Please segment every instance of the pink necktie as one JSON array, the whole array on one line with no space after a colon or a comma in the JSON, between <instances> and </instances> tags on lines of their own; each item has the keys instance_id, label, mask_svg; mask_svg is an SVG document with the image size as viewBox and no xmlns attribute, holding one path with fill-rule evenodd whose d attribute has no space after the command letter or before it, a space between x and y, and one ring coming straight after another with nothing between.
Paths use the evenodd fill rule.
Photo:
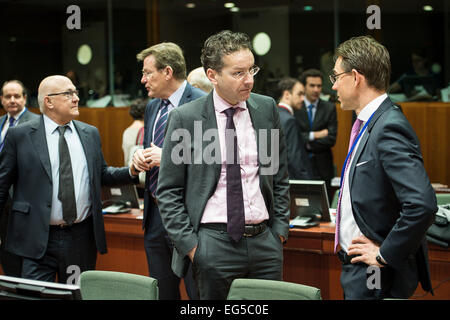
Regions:
<instances>
[{"instance_id":1,"label":"pink necktie","mask_svg":"<svg viewBox=\"0 0 450 320\"><path fill-rule=\"evenodd\" d=\"M347 169L349 164L351 160L352 154L350 154L345 165L344 172L342 176L341 188L339 194L336 217L335 241L334 246L334 251L336 254L336 250L339 243L340 222L341 214L341 209L342 191L344 187L345 178ZM349 152L356 138L359 133L361 125L363 121L357 118L354 123L352 129L350 139L349 148L348 150Z\"/></svg>"}]
</instances>

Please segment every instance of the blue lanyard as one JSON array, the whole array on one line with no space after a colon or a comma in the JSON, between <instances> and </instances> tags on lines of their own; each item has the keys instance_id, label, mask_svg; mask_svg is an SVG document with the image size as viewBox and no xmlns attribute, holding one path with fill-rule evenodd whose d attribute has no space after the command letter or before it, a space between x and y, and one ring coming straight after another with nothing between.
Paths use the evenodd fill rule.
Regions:
<instances>
[{"instance_id":1,"label":"blue lanyard","mask_svg":"<svg viewBox=\"0 0 450 320\"><path fill-rule=\"evenodd\" d=\"M341 189L342 187L342 186L346 164L352 154L354 149L357 144L357 143L365 130L370 122L375 112L374 111L368 120L365 124L362 129L353 143L351 148L347 155L341 172L340 187Z\"/></svg>"}]
</instances>

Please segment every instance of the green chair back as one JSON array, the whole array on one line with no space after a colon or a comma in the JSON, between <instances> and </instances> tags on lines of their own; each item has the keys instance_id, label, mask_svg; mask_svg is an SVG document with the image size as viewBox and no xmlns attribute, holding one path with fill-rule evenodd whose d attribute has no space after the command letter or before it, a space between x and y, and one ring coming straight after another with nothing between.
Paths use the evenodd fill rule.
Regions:
<instances>
[{"instance_id":1,"label":"green chair back","mask_svg":"<svg viewBox=\"0 0 450 320\"><path fill-rule=\"evenodd\" d=\"M437 204L440 205L450 204L450 193L436 193Z\"/></svg>"},{"instance_id":2,"label":"green chair back","mask_svg":"<svg viewBox=\"0 0 450 320\"><path fill-rule=\"evenodd\" d=\"M320 289L300 284L282 281L255 279L235 279L232 283L226 300L321 300L321 296Z\"/></svg>"},{"instance_id":3,"label":"green chair back","mask_svg":"<svg viewBox=\"0 0 450 320\"><path fill-rule=\"evenodd\" d=\"M80 277L80 288L83 301L84 300L158 300L158 292L157 280L153 278L145 276L127 273L107 271L92 270L83 272Z\"/></svg>"}]
</instances>

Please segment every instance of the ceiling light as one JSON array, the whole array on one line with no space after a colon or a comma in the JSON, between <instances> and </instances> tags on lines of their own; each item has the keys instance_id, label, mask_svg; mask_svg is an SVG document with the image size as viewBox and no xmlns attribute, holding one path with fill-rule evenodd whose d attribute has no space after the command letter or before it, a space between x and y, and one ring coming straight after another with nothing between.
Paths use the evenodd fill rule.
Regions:
<instances>
[{"instance_id":1,"label":"ceiling light","mask_svg":"<svg viewBox=\"0 0 450 320\"><path fill-rule=\"evenodd\" d=\"M423 8L423 10L428 12L433 11L433 7L430 5L424 5Z\"/></svg>"},{"instance_id":2,"label":"ceiling light","mask_svg":"<svg viewBox=\"0 0 450 320\"><path fill-rule=\"evenodd\" d=\"M236 5L235 4L231 2L228 2L224 4L224 7L227 8L232 8Z\"/></svg>"},{"instance_id":3,"label":"ceiling light","mask_svg":"<svg viewBox=\"0 0 450 320\"><path fill-rule=\"evenodd\" d=\"M312 11L313 10L313 6L308 5L303 7L304 11Z\"/></svg>"},{"instance_id":4,"label":"ceiling light","mask_svg":"<svg viewBox=\"0 0 450 320\"><path fill-rule=\"evenodd\" d=\"M239 12L240 11L239 7L233 7L229 9L231 10L229 11L234 12Z\"/></svg>"},{"instance_id":5,"label":"ceiling light","mask_svg":"<svg viewBox=\"0 0 450 320\"><path fill-rule=\"evenodd\" d=\"M185 7L186 5L186 9L187 8L191 9L196 7L195 3L186 3Z\"/></svg>"},{"instance_id":6,"label":"ceiling light","mask_svg":"<svg viewBox=\"0 0 450 320\"><path fill-rule=\"evenodd\" d=\"M253 40L253 47L256 54L260 56L267 54L271 47L271 40L268 34L264 33L265 32L261 32L256 35L255 36Z\"/></svg>"}]
</instances>

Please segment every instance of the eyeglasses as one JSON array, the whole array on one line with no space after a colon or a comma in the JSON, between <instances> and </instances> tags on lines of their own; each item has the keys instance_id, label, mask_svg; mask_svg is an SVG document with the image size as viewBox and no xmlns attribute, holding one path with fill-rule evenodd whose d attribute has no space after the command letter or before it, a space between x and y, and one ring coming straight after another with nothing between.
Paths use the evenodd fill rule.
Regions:
<instances>
[{"instance_id":1,"label":"eyeglasses","mask_svg":"<svg viewBox=\"0 0 450 320\"><path fill-rule=\"evenodd\" d=\"M70 90L68 91L48 94L47 96L63 95L68 99L72 99L74 94L77 94L75 95L79 96L79 90Z\"/></svg>"},{"instance_id":2,"label":"eyeglasses","mask_svg":"<svg viewBox=\"0 0 450 320\"><path fill-rule=\"evenodd\" d=\"M334 84L337 80L339 76L347 73L349 73L352 71L346 71L348 72L344 72L337 74L330 74L329 77L331 83Z\"/></svg>"},{"instance_id":3,"label":"eyeglasses","mask_svg":"<svg viewBox=\"0 0 450 320\"><path fill-rule=\"evenodd\" d=\"M247 71L243 71L235 72L231 74L233 78L234 78L237 80L241 80L248 74L253 77L254 76L260 71L260 67L259 67L255 65L251 69Z\"/></svg>"}]
</instances>

